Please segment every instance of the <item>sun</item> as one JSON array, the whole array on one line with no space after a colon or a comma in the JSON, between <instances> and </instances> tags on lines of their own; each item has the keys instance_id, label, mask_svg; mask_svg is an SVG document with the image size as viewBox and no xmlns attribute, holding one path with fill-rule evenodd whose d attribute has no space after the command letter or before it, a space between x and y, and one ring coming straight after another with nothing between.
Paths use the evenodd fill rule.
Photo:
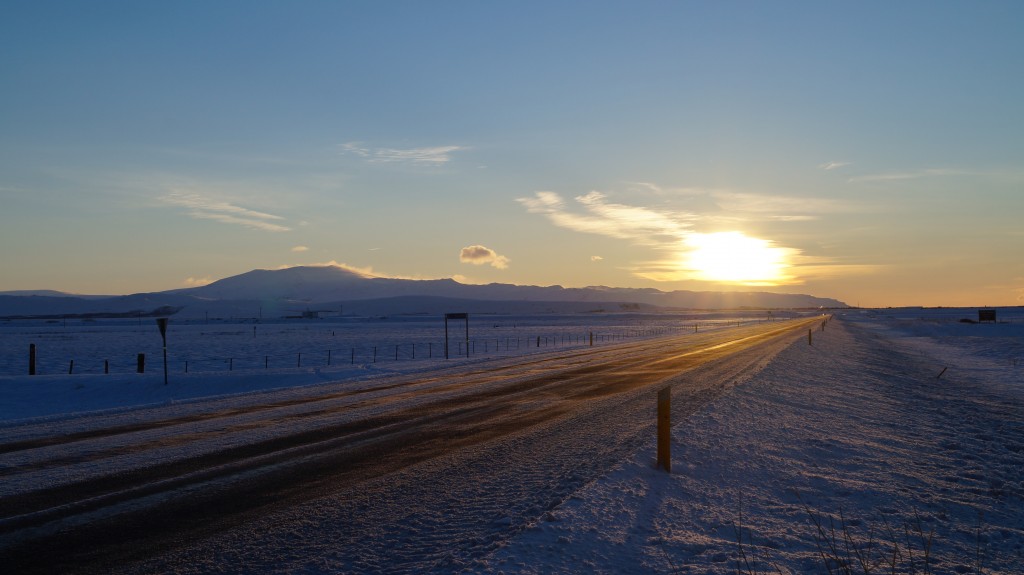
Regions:
<instances>
[{"instance_id":1,"label":"sun","mask_svg":"<svg viewBox=\"0 0 1024 575\"><path fill-rule=\"evenodd\" d=\"M694 274L694 278L699 280L746 285L758 285L767 286L791 283L793 277L786 272L790 266L789 262L794 250L775 246L772 241L747 236L741 232L732 231L704 234L692 234L684 241L689 249L685 257L685 266Z\"/></svg>"}]
</instances>

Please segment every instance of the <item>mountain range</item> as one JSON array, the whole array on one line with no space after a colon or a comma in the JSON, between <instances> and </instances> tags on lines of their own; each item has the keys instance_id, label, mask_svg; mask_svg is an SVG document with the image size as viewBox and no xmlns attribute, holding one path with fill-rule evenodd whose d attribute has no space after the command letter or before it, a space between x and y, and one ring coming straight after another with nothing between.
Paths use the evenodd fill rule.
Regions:
<instances>
[{"instance_id":1,"label":"mountain range","mask_svg":"<svg viewBox=\"0 0 1024 575\"><path fill-rule=\"evenodd\" d=\"M463 284L451 279L420 280L368 277L337 266L316 266L268 270L255 270L226 278L199 287L121 296L85 296L44 290L34 291L0 292L0 318L87 316L101 317L175 315L179 317L262 317L344 315L433 314L455 311L482 313L526 313L640 310L661 308L706 310L750 308L759 309L834 308L849 306L838 300L807 295L760 292L661 291L653 288L616 288L601 286L578 288L527 286L494 283L485 285Z\"/></svg>"}]
</instances>

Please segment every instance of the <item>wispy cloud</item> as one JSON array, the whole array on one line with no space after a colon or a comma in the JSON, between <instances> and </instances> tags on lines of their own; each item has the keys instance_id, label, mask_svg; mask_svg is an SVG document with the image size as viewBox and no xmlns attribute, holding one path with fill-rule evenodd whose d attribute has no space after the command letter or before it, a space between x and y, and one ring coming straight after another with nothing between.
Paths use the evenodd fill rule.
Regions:
<instances>
[{"instance_id":1,"label":"wispy cloud","mask_svg":"<svg viewBox=\"0 0 1024 575\"><path fill-rule=\"evenodd\" d=\"M620 239L627 239L644 245L661 245L664 241L683 238L696 216L687 213L660 211L646 208L606 202L604 194L595 191L576 197L576 202L584 208L584 213L576 213L569 210L559 194L548 191L539 191L532 197L516 199L530 212L542 214L558 226L581 232L598 234Z\"/></svg>"},{"instance_id":2,"label":"wispy cloud","mask_svg":"<svg viewBox=\"0 0 1024 575\"><path fill-rule=\"evenodd\" d=\"M594 255L590 257L590 260L593 262L598 262L603 260L604 259L602 256L596 255Z\"/></svg>"},{"instance_id":3,"label":"wispy cloud","mask_svg":"<svg viewBox=\"0 0 1024 575\"><path fill-rule=\"evenodd\" d=\"M828 171L835 170L847 166L851 165L851 162L841 161L832 161L817 165L819 168Z\"/></svg>"},{"instance_id":4,"label":"wispy cloud","mask_svg":"<svg viewBox=\"0 0 1024 575\"><path fill-rule=\"evenodd\" d=\"M227 224L238 225L270 232L282 232L291 231L289 227L274 222L285 221L283 217L250 209L227 202L204 197L197 193L180 191L172 191L160 198L163 203L179 207L185 208L189 216L198 219L212 220Z\"/></svg>"},{"instance_id":5,"label":"wispy cloud","mask_svg":"<svg viewBox=\"0 0 1024 575\"><path fill-rule=\"evenodd\" d=\"M297 253L305 252L309 250L309 247L303 245L299 245L292 248L291 247L291 251Z\"/></svg>"},{"instance_id":6,"label":"wispy cloud","mask_svg":"<svg viewBox=\"0 0 1024 575\"><path fill-rule=\"evenodd\" d=\"M510 261L507 257L500 255L492 249L481 245L473 245L461 248L459 259L461 262L476 265L483 265L488 264L497 269L506 269Z\"/></svg>"},{"instance_id":7,"label":"wispy cloud","mask_svg":"<svg viewBox=\"0 0 1024 575\"><path fill-rule=\"evenodd\" d=\"M852 177L848 181L852 183L859 182L883 182L942 177L971 176L975 176L986 175L982 172L954 169L944 169L940 168L898 172L892 172L877 174L871 174Z\"/></svg>"},{"instance_id":8,"label":"wispy cloud","mask_svg":"<svg viewBox=\"0 0 1024 575\"><path fill-rule=\"evenodd\" d=\"M438 166L446 164L452 160L452 153L467 150L467 147L454 145L411 148L378 148L368 147L359 142L348 142L340 145L340 153L344 155L350 155L362 158L371 163L403 163L426 166Z\"/></svg>"},{"instance_id":9,"label":"wispy cloud","mask_svg":"<svg viewBox=\"0 0 1024 575\"><path fill-rule=\"evenodd\" d=\"M807 221L819 219L820 214L848 212L858 209L853 203L834 199L759 194L724 191L715 191L710 193L717 205L725 212L763 219L781 221Z\"/></svg>"}]
</instances>

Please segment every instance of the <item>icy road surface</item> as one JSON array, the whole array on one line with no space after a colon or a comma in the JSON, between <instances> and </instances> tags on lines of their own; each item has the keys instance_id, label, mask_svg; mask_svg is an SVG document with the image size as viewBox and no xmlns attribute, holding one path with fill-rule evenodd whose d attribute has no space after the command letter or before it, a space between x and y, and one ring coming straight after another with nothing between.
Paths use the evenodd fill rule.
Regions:
<instances>
[{"instance_id":1,"label":"icy road surface","mask_svg":"<svg viewBox=\"0 0 1024 575\"><path fill-rule=\"evenodd\" d=\"M382 572L455 572L492 552L652 439L655 389L673 382L673 418L681 419L764 367L777 353L823 321L818 317L643 341L593 350L576 350L469 366L457 373L395 377L364 386L324 386L246 396L24 424L6 429L0 449L0 552L7 567L19 572Z\"/></svg>"}]
</instances>

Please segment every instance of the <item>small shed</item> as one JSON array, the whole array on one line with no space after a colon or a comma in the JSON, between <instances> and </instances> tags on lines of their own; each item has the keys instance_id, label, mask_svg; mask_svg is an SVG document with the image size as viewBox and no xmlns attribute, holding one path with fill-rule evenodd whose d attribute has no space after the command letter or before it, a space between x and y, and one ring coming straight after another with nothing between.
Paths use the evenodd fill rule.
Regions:
<instances>
[{"instance_id":1,"label":"small shed","mask_svg":"<svg viewBox=\"0 0 1024 575\"><path fill-rule=\"evenodd\" d=\"M996 316L996 309L978 309L978 322L984 322L989 321L994 323L997 321Z\"/></svg>"}]
</instances>

